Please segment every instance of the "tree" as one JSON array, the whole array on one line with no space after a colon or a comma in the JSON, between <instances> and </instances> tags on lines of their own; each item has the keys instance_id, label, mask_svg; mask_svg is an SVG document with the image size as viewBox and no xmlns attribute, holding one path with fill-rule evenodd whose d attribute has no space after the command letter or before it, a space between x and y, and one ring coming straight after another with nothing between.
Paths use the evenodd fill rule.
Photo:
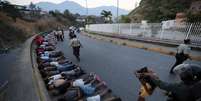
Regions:
<instances>
[{"instance_id":1,"label":"tree","mask_svg":"<svg viewBox=\"0 0 201 101\"><path fill-rule=\"evenodd\" d=\"M120 22L125 23L130 23L131 21L131 19L126 15L122 15L120 21Z\"/></svg>"},{"instance_id":2,"label":"tree","mask_svg":"<svg viewBox=\"0 0 201 101\"><path fill-rule=\"evenodd\" d=\"M104 16L105 23L112 23L112 15L111 11L102 10L101 14L102 16L103 18Z\"/></svg>"},{"instance_id":3,"label":"tree","mask_svg":"<svg viewBox=\"0 0 201 101\"><path fill-rule=\"evenodd\" d=\"M94 16L87 16L88 22L88 24L95 24L96 22L96 17Z\"/></svg>"},{"instance_id":4,"label":"tree","mask_svg":"<svg viewBox=\"0 0 201 101\"><path fill-rule=\"evenodd\" d=\"M30 10L32 10L32 11L36 9L36 5L35 5L31 2L29 6Z\"/></svg>"},{"instance_id":5,"label":"tree","mask_svg":"<svg viewBox=\"0 0 201 101\"><path fill-rule=\"evenodd\" d=\"M31 11L31 16L34 17L36 9L36 5L35 5L31 2L29 6L29 8Z\"/></svg>"},{"instance_id":6,"label":"tree","mask_svg":"<svg viewBox=\"0 0 201 101\"><path fill-rule=\"evenodd\" d=\"M75 21L76 19L76 18L73 14L68 11L70 10L65 10L64 13L64 17L70 20L71 21Z\"/></svg>"},{"instance_id":7,"label":"tree","mask_svg":"<svg viewBox=\"0 0 201 101\"><path fill-rule=\"evenodd\" d=\"M2 10L2 11L6 13L11 17L12 17L12 18L15 22L17 17L21 18L21 14L19 10L13 5L12 5L7 1L5 1L1 4L3 5Z\"/></svg>"}]
</instances>

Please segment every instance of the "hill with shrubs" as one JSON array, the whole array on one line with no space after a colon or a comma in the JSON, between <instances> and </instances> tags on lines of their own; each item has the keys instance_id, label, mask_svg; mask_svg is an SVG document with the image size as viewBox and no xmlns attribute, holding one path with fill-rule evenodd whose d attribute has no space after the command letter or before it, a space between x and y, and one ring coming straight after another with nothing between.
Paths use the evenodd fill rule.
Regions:
<instances>
[{"instance_id":1,"label":"hill with shrubs","mask_svg":"<svg viewBox=\"0 0 201 101\"><path fill-rule=\"evenodd\" d=\"M23 42L28 38L35 34L42 32L49 31L53 29L55 29L59 27L61 28L65 26L69 26L75 24L76 20L76 17L67 10L63 13L58 12L60 11L55 11L45 12L41 11L41 9L32 4L31 3L29 8L27 8L22 6L10 4L9 2L1 2L0 5L0 49L9 48L14 47Z\"/></svg>"}]
</instances>

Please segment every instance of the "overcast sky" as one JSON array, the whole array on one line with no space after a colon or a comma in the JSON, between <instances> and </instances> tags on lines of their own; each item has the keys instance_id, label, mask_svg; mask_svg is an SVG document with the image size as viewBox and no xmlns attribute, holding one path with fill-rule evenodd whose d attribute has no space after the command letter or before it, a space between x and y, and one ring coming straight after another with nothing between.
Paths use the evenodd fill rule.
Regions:
<instances>
[{"instance_id":1,"label":"overcast sky","mask_svg":"<svg viewBox=\"0 0 201 101\"><path fill-rule=\"evenodd\" d=\"M108 6L112 5L116 6L117 2L117 0L88 0L88 6L89 8L101 6ZM141 1L139 0L119 0L119 7L127 10L131 10L134 9L135 5ZM15 4L26 5L30 3L30 2L37 3L42 1L46 1L54 3L60 3L64 1L67 1L65 0L7 0L10 1L10 2ZM78 3L83 6L87 5L86 4L85 1L87 0L70 0L68 1L73 1Z\"/></svg>"}]
</instances>

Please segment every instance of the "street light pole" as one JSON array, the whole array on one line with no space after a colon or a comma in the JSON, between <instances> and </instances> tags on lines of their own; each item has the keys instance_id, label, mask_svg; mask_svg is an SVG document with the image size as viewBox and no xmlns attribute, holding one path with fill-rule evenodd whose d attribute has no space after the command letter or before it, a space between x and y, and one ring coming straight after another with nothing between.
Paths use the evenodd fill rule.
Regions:
<instances>
[{"instance_id":1,"label":"street light pole","mask_svg":"<svg viewBox=\"0 0 201 101\"><path fill-rule=\"evenodd\" d=\"M86 29L88 25L88 0L86 0Z\"/></svg>"},{"instance_id":2,"label":"street light pole","mask_svg":"<svg viewBox=\"0 0 201 101\"><path fill-rule=\"evenodd\" d=\"M119 11L119 0L117 0L117 24L119 21L118 22L119 18L118 20L119 13L118 15Z\"/></svg>"},{"instance_id":3,"label":"street light pole","mask_svg":"<svg viewBox=\"0 0 201 101\"><path fill-rule=\"evenodd\" d=\"M117 0L117 18L118 30L118 34L120 34L120 30L119 17L119 0Z\"/></svg>"}]
</instances>

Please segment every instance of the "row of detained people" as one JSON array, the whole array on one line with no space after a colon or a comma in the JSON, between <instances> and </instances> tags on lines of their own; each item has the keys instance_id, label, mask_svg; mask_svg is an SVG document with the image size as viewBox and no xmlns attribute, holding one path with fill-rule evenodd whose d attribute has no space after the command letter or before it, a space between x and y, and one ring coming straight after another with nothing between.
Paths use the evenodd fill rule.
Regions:
<instances>
[{"instance_id":1,"label":"row of detained people","mask_svg":"<svg viewBox=\"0 0 201 101\"><path fill-rule=\"evenodd\" d=\"M51 98L56 101L108 101L120 101L122 100L118 97L114 96L111 91L107 86L105 82L97 75L94 73L87 73L79 66L75 64L74 64L66 58L64 56L63 52L59 51L56 50L56 42L57 44L55 37L53 33L50 33L45 36L41 36L41 35L36 37L35 41L37 45L36 51L37 57L38 68L50 93L53 97Z\"/></svg>"}]
</instances>

